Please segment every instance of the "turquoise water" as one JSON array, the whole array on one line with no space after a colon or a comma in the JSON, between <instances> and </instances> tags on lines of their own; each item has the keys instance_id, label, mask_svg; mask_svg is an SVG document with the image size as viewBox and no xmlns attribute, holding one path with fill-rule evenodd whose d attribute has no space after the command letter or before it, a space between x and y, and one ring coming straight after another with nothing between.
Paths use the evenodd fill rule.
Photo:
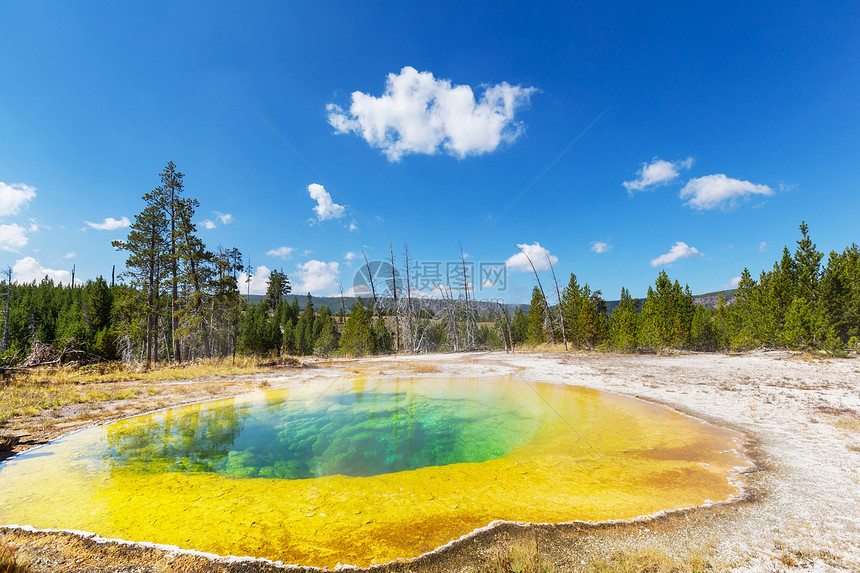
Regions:
<instances>
[{"instance_id":1,"label":"turquoise water","mask_svg":"<svg viewBox=\"0 0 860 573\"><path fill-rule=\"evenodd\" d=\"M540 422L526 407L511 401L505 388L484 384L480 391L468 383L424 385L391 380L371 383L338 383L312 393L299 389L270 391L249 401L230 399L190 409L178 409L132 419L109 426L105 444L88 452L100 456L114 468L133 468L146 472L210 472L245 478L307 479L332 475L363 477L458 463L480 463L505 456L518 447L528 444L539 428Z\"/></svg>"}]
</instances>

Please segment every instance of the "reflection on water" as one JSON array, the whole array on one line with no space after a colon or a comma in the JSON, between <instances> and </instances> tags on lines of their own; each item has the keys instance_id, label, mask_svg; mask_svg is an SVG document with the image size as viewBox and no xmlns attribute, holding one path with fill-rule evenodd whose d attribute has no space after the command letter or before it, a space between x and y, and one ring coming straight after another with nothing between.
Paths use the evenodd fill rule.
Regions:
<instances>
[{"instance_id":1,"label":"reflection on water","mask_svg":"<svg viewBox=\"0 0 860 573\"><path fill-rule=\"evenodd\" d=\"M374 384L372 391L341 385L316 396L292 396L286 391L270 391L265 398L265 408L255 402L222 401L216 405L169 411L127 420L108 426L104 458L115 468L132 468L147 472L211 472L247 478L305 479L330 475L369 476L458 463L479 463L506 455L516 448L528 444L538 428L539 421L498 392L481 392L477 386L462 388L462 396L440 396L405 382L391 381Z\"/></svg>"},{"instance_id":2,"label":"reflection on water","mask_svg":"<svg viewBox=\"0 0 860 573\"><path fill-rule=\"evenodd\" d=\"M727 479L730 470L747 462L733 451L740 436L648 403L588 389L548 384L530 384L509 378L483 379L377 379L315 383L163 411L80 432L0 465L0 522L94 531L104 536L165 543L223 554L251 555L328 567L340 562L362 565L418 555L497 519L536 522L630 518L663 510L730 498L738 491Z\"/></svg>"}]
</instances>

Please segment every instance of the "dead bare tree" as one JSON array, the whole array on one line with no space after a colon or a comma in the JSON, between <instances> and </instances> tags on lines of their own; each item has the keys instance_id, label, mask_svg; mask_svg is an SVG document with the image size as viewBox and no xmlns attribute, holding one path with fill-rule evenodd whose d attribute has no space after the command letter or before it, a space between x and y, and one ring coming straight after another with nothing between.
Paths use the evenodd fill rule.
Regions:
<instances>
[{"instance_id":1,"label":"dead bare tree","mask_svg":"<svg viewBox=\"0 0 860 573\"><path fill-rule=\"evenodd\" d=\"M564 318L564 314L558 283L554 271L553 265L550 258L549 253L545 251L546 257L549 264L556 290L557 294L559 318L560 318L561 329L565 351L568 351L568 345Z\"/></svg>"},{"instance_id":2,"label":"dead bare tree","mask_svg":"<svg viewBox=\"0 0 860 573\"><path fill-rule=\"evenodd\" d=\"M446 332L449 344L452 345L452 349L457 353L460 349L460 333L456 318L456 306L452 290L450 285L439 285L445 305L445 314Z\"/></svg>"},{"instance_id":3,"label":"dead bare tree","mask_svg":"<svg viewBox=\"0 0 860 573\"><path fill-rule=\"evenodd\" d=\"M404 241L404 248L406 276L407 308L408 330L409 332L408 341L410 353L415 351L415 342L414 338L415 334L413 328L413 314L411 290L409 259L408 246Z\"/></svg>"},{"instance_id":4,"label":"dead bare tree","mask_svg":"<svg viewBox=\"0 0 860 573\"><path fill-rule=\"evenodd\" d=\"M505 337L505 331L502 332L502 336L505 346L506 353L508 350L508 341L510 344L510 352L514 353L514 343L509 319L507 310L500 301L496 301L499 307L503 324L503 328L507 330L507 340Z\"/></svg>"},{"instance_id":5,"label":"dead bare tree","mask_svg":"<svg viewBox=\"0 0 860 573\"><path fill-rule=\"evenodd\" d=\"M554 324L552 318L552 314L550 310L546 296L534 264L526 252L521 247L520 250L527 259L530 264L536 279L541 295L549 324L549 328L547 329L548 335L548 342L555 344Z\"/></svg>"},{"instance_id":6,"label":"dead bare tree","mask_svg":"<svg viewBox=\"0 0 860 573\"><path fill-rule=\"evenodd\" d=\"M373 276L367 257L362 249L362 254L364 258L366 265L367 274L371 289L373 298L373 305L372 316L376 314L377 310L377 304L378 304Z\"/></svg>"},{"instance_id":7,"label":"dead bare tree","mask_svg":"<svg viewBox=\"0 0 860 573\"><path fill-rule=\"evenodd\" d=\"M465 257L462 250L462 245L460 245L460 249L463 277L463 293L465 301L465 342L467 348L472 348L475 344L475 338L477 326L473 313L472 305L470 305L469 294L469 284L466 268Z\"/></svg>"},{"instance_id":8,"label":"dead bare tree","mask_svg":"<svg viewBox=\"0 0 860 573\"><path fill-rule=\"evenodd\" d=\"M389 242L391 272L392 284L392 291L394 316L395 330L395 352L400 353L400 346L401 342L400 337L400 321L397 297L397 290L395 261L394 261L392 244Z\"/></svg>"}]
</instances>

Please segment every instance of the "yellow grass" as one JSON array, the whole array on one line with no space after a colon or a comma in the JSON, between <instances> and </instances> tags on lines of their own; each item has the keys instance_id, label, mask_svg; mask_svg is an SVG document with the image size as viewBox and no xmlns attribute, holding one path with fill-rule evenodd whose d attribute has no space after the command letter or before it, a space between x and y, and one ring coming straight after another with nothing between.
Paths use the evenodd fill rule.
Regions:
<instances>
[{"instance_id":1,"label":"yellow grass","mask_svg":"<svg viewBox=\"0 0 860 573\"><path fill-rule=\"evenodd\" d=\"M659 549L650 548L628 551L620 551L608 557L601 557L595 558L584 564L582 570L591 573L664 573L709 572L723 570L711 564L705 551L688 550L685 554L678 556L671 555Z\"/></svg>"},{"instance_id":2,"label":"yellow grass","mask_svg":"<svg viewBox=\"0 0 860 573\"><path fill-rule=\"evenodd\" d=\"M15 549L6 543L0 541L0 573L24 573L30 570L29 566L18 559Z\"/></svg>"},{"instance_id":3,"label":"yellow grass","mask_svg":"<svg viewBox=\"0 0 860 573\"><path fill-rule=\"evenodd\" d=\"M535 543L516 542L497 547L492 550L486 563L478 569L478 573L555 573L555 568L539 554Z\"/></svg>"},{"instance_id":4,"label":"yellow grass","mask_svg":"<svg viewBox=\"0 0 860 573\"><path fill-rule=\"evenodd\" d=\"M107 402L137 397L145 392L150 396L160 391L155 387L141 388L121 382L152 382L198 378L217 378L266 371L266 367L259 366L261 359L255 356L236 356L235 364L232 359L208 359L180 365L160 365L145 372L126 368L124 364L113 362L80 367L39 368L19 373L0 381L0 427L14 416L36 416L47 410L52 410L71 404L85 404Z\"/></svg>"}]
</instances>

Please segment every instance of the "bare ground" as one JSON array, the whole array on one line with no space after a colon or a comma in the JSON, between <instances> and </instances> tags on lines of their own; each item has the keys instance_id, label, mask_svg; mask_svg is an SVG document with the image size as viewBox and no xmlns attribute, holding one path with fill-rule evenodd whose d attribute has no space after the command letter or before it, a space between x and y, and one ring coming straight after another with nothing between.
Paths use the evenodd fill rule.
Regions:
<instances>
[{"instance_id":1,"label":"bare ground","mask_svg":"<svg viewBox=\"0 0 860 573\"><path fill-rule=\"evenodd\" d=\"M417 560L391 564L383 569L394 571L475 571L501 544L518 543L534 548L558 571L592 571L595 561L615 555L656 551L671 556L701 558L716 570L751 571L860 571L860 359L821 359L781 352L737 355L685 354L670 356L637 356L601 354L477 353L317 362L313 368L277 370L238 378L121 384L146 386L137 398L86 406L67 406L40 417L13 420L11 425L22 438L17 450L25 449L77 428L169 406L317 379L332 379L348 372L391 375L430 376L445 374L464 376L516 373L529 379L583 385L664 403L689 414L745 432L756 467L745 475L746 497L738 503L678 512L639 522L594 525L526 526L505 524L477 534ZM104 540L65 532L39 532L0 528L0 541L15 549L32 571L283 571L279 565L257 560L238 560Z\"/></svg>"}]
</instances>

